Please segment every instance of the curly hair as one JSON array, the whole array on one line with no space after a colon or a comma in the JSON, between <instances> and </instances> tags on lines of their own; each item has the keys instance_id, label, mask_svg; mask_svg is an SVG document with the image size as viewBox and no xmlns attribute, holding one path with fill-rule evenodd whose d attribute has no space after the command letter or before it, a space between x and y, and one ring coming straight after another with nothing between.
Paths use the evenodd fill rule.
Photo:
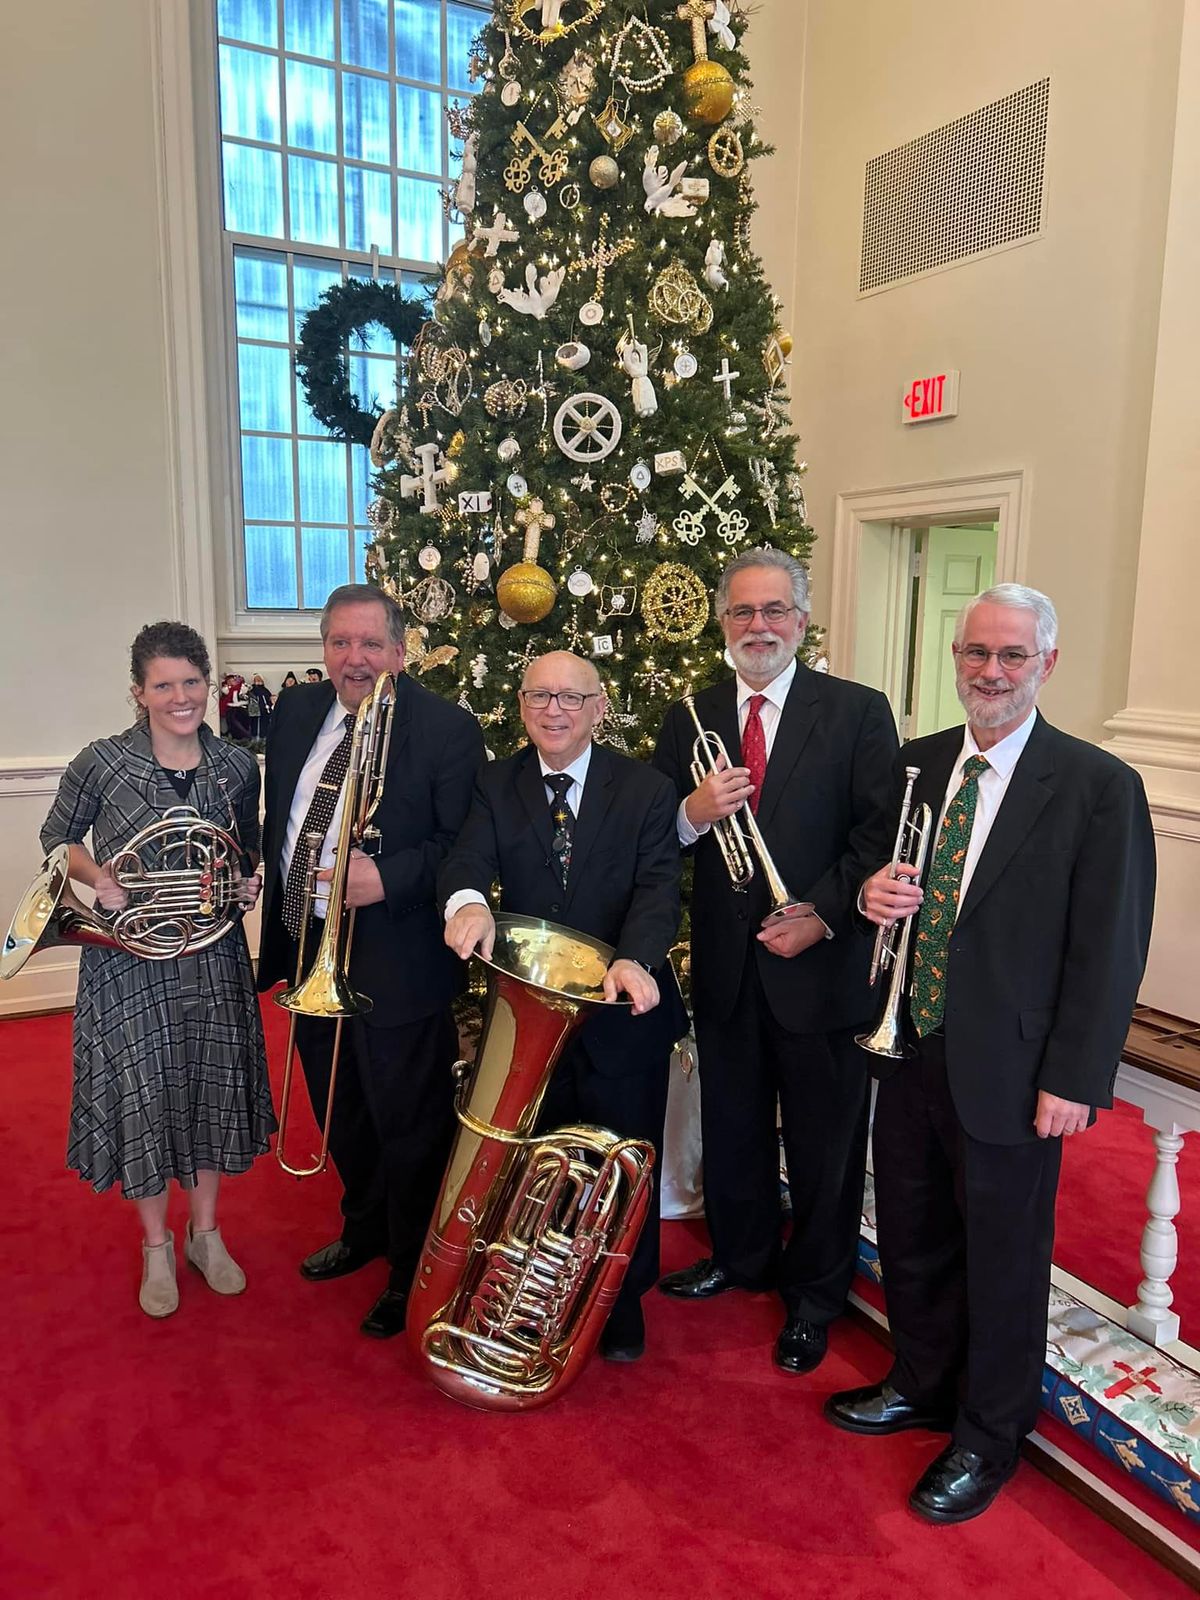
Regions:
<instances>
[{"instance_id":1,"label":"curly hair","mask_svg":"<svg viewBox=\"0 0 1200 1600\"><path fill-rule=\"evenodd\" d=\"M211 663L205 642L197 631L184 623L173 621L160 621L142 626L131 645L131 680L142 688L150 662L155 658L166 657L188 660L207 681L211 676Z\"/></svg>"}]
</instances>

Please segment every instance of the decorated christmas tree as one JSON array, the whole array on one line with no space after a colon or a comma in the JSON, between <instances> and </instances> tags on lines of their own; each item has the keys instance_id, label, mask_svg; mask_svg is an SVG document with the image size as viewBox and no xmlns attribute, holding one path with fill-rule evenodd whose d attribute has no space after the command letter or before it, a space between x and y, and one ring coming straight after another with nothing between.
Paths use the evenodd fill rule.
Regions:
<instances>
[{"instance_id":1,"label":"decorated christmas tree","mask_svg":"<svg viewBox=\"0 0 1200 1600\"><path fill-rule=\"evenodd\" d=\"M564 647L596 659L611 703L602 737L634 753L646 753L669 704L723 672L721 633L710 622L711 594L725 562L751 545L769 543L805 559L812 543L783 387L790 343L748 235L753 203L748 162L766 152L756 134L737 0L501 0L473 48L472 75L482 92L450 113L452 134L463 143L462 172L452 197L466 235L450 256L431 317L413 342L402 404L381 419L371 448L379 473L369 570L412 614L417 670L478 715L496 752L508 751L522 735L513 694L529 656Z\"/></svg>"}]
</instances>

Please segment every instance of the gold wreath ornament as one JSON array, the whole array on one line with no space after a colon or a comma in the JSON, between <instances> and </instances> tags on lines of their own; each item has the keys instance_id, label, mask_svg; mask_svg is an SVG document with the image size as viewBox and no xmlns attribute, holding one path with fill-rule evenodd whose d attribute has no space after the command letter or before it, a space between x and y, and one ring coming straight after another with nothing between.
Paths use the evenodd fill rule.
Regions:
<instances>
[{"instance_id":1,"label":"gold wreath ornament","mask_svg":"<svg viewBox=\"0 0 1200 1600\"><path fill-rule=\"evenodd\" d=\"M649 294L649 307L660 319L668 323L686 325L697 335L706 332L713 322L713 305L700 289L696 281L677 256L657 276Z\"/></svg>"},{"instance_id":2,"label":"gold wreath ornament","mask_svg":"<svg viewBox=\"0 0 1200 1600\"><path fill-rule=\"evenodd\" d=\"M684 643L696 638L704 628L709 616L708 594L702 579L693 571L679 563L664 563L655 568L643 586L641 608L647 635L674 643Z\"/></svg>"},{"instance_id":3,"label":"gold wreath ornament","mask_svg":"<svg viewBox=\"0 0 1200 1600\"><path fill-rule=\"evenodd\" d=\"M602 9L603 0L578 0L580 12L572 22L561 22L561 11L573 0L514 0L509 15L514 29L526 37L544 45L565 36L592 21ZM538 30L532 29L524 19L531 11L537 11L543 26ZM545 22L548 10L553 20Z\"/></svg>"}]
</instances>

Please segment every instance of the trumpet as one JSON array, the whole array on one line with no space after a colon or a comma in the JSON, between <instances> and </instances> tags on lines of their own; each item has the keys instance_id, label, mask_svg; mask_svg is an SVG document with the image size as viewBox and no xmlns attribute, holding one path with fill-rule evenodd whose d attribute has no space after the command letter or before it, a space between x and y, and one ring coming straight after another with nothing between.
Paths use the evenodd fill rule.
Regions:
<instances>
[{"instance_id":1,"label":"trumpet","mask_svg":"<svg viewBox=\"0 0 1200 1600\"><path fill-rule=\"evenodd\" d=\"M869 974L870 985L874 987L882 971L891 968L891 977L882 1014L875 1030L856 1035L856 1043L870 1053L893 1059L905 1059L916 1053L904 1040L901 1013L909 951L915 917L909 916L877 930ZM912 813L913 788L921 770L916 767L906 767L906 786L889 871L890 878L896 879L898 865L903 861L915 869L911 882L919 886L924 867L932 829L932 811L925 802Z\"/></svg>"},{"instance_id":2,"label":"trumpet","mask_svg":"<svg viewBox=\"0 0 1200 1600\"><path fill-rule=\"evenodd\" d=\"M771 900L771 911L764 920L764 926L779 923L795 916L803 904L790 893L771 856L752 810L747 803L739 811L713 823L714 834L735 892L745 892L756 874L756 856ZM684 696L683 701L697 729L690 772L697 788L710 775L732 765L723 739L715 731L703 729L692 696Z\"/></svg>"},{"instance_id":3,"label":"trumpet","mask_svg":"<svg viewBox=\"0 0 1200 1600\"><path fill-rule=\"evenodd\" d=\"M324 924L311 972L304 976L307 930L317 892L317 877L323 835L307 835L308 859L295 985L275 996L275 1003L291 1014L280 1094L276 1158L283 1171L298 1178L315 1175L326 1168L344 1020L370 1012L373 1000L353 989L347 979L356 911L345 903L351 850L376 848L381 835L373 820L383 795L396 682L390 673L380 673L371 694L359 706L352 732L349 760L341 798L342 809ZM320 1149L307 1167L293 1166L286 1159L286 1137L296 1052L297 1017L334 1021L335 1031L327 1094L322 1123Z\"/></svg>"}]
</instances>

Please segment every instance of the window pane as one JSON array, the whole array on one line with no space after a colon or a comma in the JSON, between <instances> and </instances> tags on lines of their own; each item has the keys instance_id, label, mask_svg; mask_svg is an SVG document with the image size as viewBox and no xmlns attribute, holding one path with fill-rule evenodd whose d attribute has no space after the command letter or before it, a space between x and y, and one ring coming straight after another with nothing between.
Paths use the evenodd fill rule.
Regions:
<instances>
[{"instance_id":1,"label":"window pane","mask_svg":"<svg viewBox=\"0 0 1200 1600\"><path fill-rule=\"evenodd\" d=\"M388 82L347 73L342 77L344 146L346 157L391 165L391 149L389 119L390 94Z\"/></svg>"},{"instance_id":2,"label":"window pane","mask_svg":"<svg viewBox=\"0 0 1200 1600\"><path fill-rule=\"evenodd\" d=\"M479 33L486 19L477 8L451 3L447 5L447 81L452 89L475 91L468 78L469 49L474 37Z\"/></svg>"},{"instance_id":3,"label":"window pane","mask_svg":"<svg viewBox=\"0 0 1200 1600\"><path fill-rule=\"evenodd\" d=\"M290 433L292 428L291 399L292 380L291 353L287 348L240 344L238 352L240 419L242 428L251 430Z\"/></svg>"},{"instance_id":4,"label":"window pane","mask_svg":"<svg viewBox=\"0 0 1200 1600\"><path fill-rule=\"evenodd\" d=\"M287 300L287 270L285 261L280 258L269 258L239 250L234 258L237 332L240 337L268 339L286 343L289 336Z\"/></svg>"},{"instance_id":5,"label":"window pane","mask_svg":"<svg viewBox=\"0 0 1200 1600\"><path fill-rule=\"evenodd\" d=\"M375 245L384 256L393 253L393 238L391 216L391 179L387 173L348 167L345 172L346 246L350 249L368 251Z\"/></svg>"},{"instance_id":6,"label":"window pane","mask_svg":"<svg viewBox=\"0 0 1200 1600\"><path fill-rule=\"evenodd\" d=\"M337 154L335 75L332 70L289 60L286 64L286 81L288 142L294 146Z\"/></svg>"},{"instance_id":7,"label":"window pane","mask_svg":"<svg viewBox=\"0 0 1200 1600\"><path fill-rule=\"evenodd\" d=\"M348 564L348 539L346 529L306 528L301 529L303 576L303 603L306 608L322 607L332 590L349 581Z\"/></svg>"},{"instance_id":8,"label":"window pane","mask_svg":"<svg viewBox=\"0 0 1200 1600\"><path fill-rule=\"evenodd\" d=\"M328 59L334 58L333 0L284 0L284 46L287 51Z\"/></svg>"},{"instance_id":9,"label":"window pane","mask_svg":"<svg viewBox=\"0 0 1200 1600\"><path fill-rule=\"evenodd\" d=\"M224 134L278 144L280 137L280 121L278 63L276 56L221 44L219 54L220 101L221 126Z\"/></svg>"},{"instance_id":10,"label":"window pane","mask_svg":"<svg viewBox=\"0 0 1200 1600\"><path fill-rule=\"evenodd\" d=\"M345 62L383 72L388 71L388 11L387 0L342 0L341 13L341 57Z\"/></svg>"},{"instance_id":11,"label":"window pane","mask_svg":"<svg viewBox=\"0 0 1200 1600\"><path fill-rule=\"evenodd\" d=\"M295 389L296 397L297 432L301 435L327 438L331 437L330 430L314 416L308 404L302 387L297 377Z\"/></svg>"},{"instance_id":12,"label":"window pane","mask_svg":"<svg viewBox=\"0 0 1200 1600\"><path fill-rule=\"evenodd\" d=\"M402 77L413 78L435 83L440 82L440 18L438 0L396 0L395 11L397 74Z\"/></svg>"},{"instance_id":13,"label":"window pane","mask_svg":"<svg viewBox=\"0 0 1200 1600\"><path fill-rule=\"evenodd\" d=\"M246 517L258 520L284 520L293 517L292 446L290 440L242 435L243 512Z\"/></svg>"},{"instance_id":14,"label":"window pane","mask_svg":"<svg viewBox=\"0 0 1200 1600\"><path fill-rule=\"evenodd\" d=\"M277 43L276 0L218 0L218 32L224 36L275 47Z\"/></svg>"},{"instance_id":15,"label":"window pane","mask_svg":"<svg viewBox=\"0 0 1200 1600\"><path fill-rule=\"evenodd\" d=\"M349 363L351 387L358 404L364 409L386 410L396 404L397 371L395 361L376 357L351 354Z\"/></svg>"},{"instance_id":16,"label":"window pane","mask_svg":"<svg viewBox=\"0 0 1200 1600\"><path fill-rule=\"evenodd\" d=\"M315 306L325 289L342 281L342 275L337 265L310 259L296 258L294 265L293 288L298 337L304 317Z\"/></svg>"},{"instance_id":17,"label":"window pane","mask_svg":"<svg viewBox=\"0 0 1200 1600\"><path fill-rule=\"evenodd\" d=\"M397 164L400 168L439 174L442 168L441 135L442 122L440 97L432 92L399 85L397 89L397 133L398 145Z\"/></svg>"},{"instance_id":18,"label":"window pane","mask_svg":"<svg viewBox=\"0 0 1200 1600\"><path fill-rule=\"evenodd\" d=\"M335 442L301 439L297 445L298 456L301 520L308 522L336 522L342 524L343 538L347 514L345 447Z\"/></svg>"},{"instance_id":19,"label":"window pane","mask_svg":"<svg viewBox=\"0 0 1200 1600\"><path fill-rule=\"evenodd\" d=\"M339 245L338 204L338 168L334 162L302 157L288 157L291 235L294 239L331 246Z\"/></svg>"},{"instance_id":20,"label":"window pane","mask_svg":"<svg viewBox=\"0 0 1200 1600\"><path fill-rule=\"evenodd\" d=\"M298 602L296 582L295 537L292 527L273 527L247 526L244 531L245 541L247 589L247 603L250 608L271 608L294 609Z\"/></svg>"},{"instance_id":21,"label":"window pane","mask_svg":"<svg viewBox=\"0 0 1200 1600\"><path fill-rule=\"evenodd\" d=\"M399 229L398 254L409 259L431 262L440 260L442 255L442 216L440 194L436 183L418 179L400 178L398 182L398 219Z\"/></svg>"},{"instance_id":22,"label":"window pane","mask_svg":"<svg viewBox=\"0 0 1200 1600\"><path fill-rule=\"evenodd\" d=\"M366 581L366 554L375 536L374 529L367 528L355 528L354 533L355 559L355 571L353 581L361 583Z\"/></svg>"},{"instance_id":23,"label":"window pane","mask_svg":"<svg viewBox=\"0 0 1200 1600\"><path fill-rule=\"evenodd\" d=\"M223 162L225 225L229 231L268 237L283 237L283 221L281 157L278 153L225 142L223 146Z\"/></svg>"},{"instance_id":24,"label":"window pane","mask_svg":"<svg viewBox=\"0 0 1200 1600\"><path fill-rule=\"evenodd\" d=\"M369 500L373 498L372 481L374 470L370 460L369 451L363 446L350 446L351 458L352 517L355 523L366 523L366 510Z\"/></svg>"}]
</instances>

